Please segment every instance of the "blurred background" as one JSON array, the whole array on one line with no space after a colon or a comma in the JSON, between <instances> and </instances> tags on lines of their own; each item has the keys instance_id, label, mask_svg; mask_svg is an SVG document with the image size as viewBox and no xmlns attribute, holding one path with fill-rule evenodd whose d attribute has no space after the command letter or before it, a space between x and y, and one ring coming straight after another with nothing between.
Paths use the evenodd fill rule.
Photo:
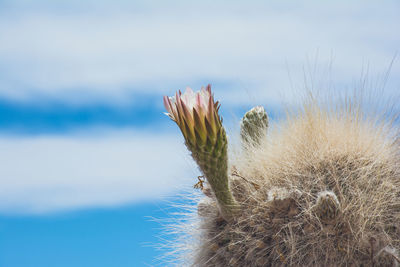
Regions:
<instances>
[{"instance_id":1,"label":"blurred background","mask_svg":"<svg viewBox=\"0 0 400 267\"><path fill-rule=\"evenodd\" d=\"M191 188L200 174L183 145L183 139L176 125L163 114L162 95L170 95L189 86L198 91L202 85L212 84L216 99L222 102L221 110L231 140L235 139L240 118L246 110L256 105L264 105L273 120L279 117L283 107L296 105L299 91L305 88L316 88L340 92L355 88L385 88L388 95L400 92L400 61L396 56L400 48L400 2L394 1L230 1L224 0L182 1L145 0L141 1L70 0L66 1L36 0L0 0L0 267L107 266L167 266L162 260L163 251L156 248L164 243L160 220L169 219L174 210L168 202L183 201L178 195L196 190Z\"/></svg>"}]
</instances>

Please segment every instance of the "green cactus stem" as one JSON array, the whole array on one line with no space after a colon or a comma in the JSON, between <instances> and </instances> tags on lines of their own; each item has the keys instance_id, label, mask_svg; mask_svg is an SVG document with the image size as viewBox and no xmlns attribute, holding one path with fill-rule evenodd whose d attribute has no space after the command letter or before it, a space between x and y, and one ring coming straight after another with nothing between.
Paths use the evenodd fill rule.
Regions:
<instances>
[{"instance_id":1,"label":"green cactus stem","mask_svg":"<svg viewBox=\"0 0 400 267\"><path fill-rule=\"evenodd\" d=\"M262 139L266 134L269 122L268 120L268 116L265 110L262 106L257 106L246 112L241 121L241 136L242 142L247 143L245 144L259 145Z\"/></svg>"}]
</instances>

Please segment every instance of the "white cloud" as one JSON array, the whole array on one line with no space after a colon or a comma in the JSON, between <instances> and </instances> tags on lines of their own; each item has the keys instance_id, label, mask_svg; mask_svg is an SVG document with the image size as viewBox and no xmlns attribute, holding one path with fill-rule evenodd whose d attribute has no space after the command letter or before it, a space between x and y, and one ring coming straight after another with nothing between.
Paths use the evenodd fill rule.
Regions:
<instances>
[{"instance_id":1,"label":"white cloud","mask_svg":"<svg viewBox=\"0 0 400 267\"><path fill-rule=\"evenodd\" d=\"M297 5L290 1L197 1L109 1L13 1L0 2L0 97L22 99L33 101L43 95L58 98L68 102L113 101L120 103L133 100L126 95L134 93L168 94L187 85L196 87L207 82L220 83L222 88L215 88L216 98L224 102L225 111L248 100L257 103L284 99L289 88L302 86L304 72L317 80L310 82L316 86L328 84L352 86L361 74L361 69L369 65L371 79L383 75L393 57L400 47L398 1L353 1L349 3L342 1L303 1ZM80 136L0 137L0 212L43 212L99 205L118 205L171 194L181 186L192 184L198 172L182 143L181 136L139 132L116 132L100 136ZM400 88L400 66L398 58L392 68L388 89L394 91Z\"/></svg>"},{"instance_id":2,"label":"white cloud","mask_svg":"<svg viewBox=\"0 0 400 267\"><path fill-rule=\"evenodd\" d=\"M221 2L214 3L207 1L201 4L187 4L177 1L172 2L170 6L159 1L139 2L87 2L84 6L79 0L57 5L42 0L38 6L25 4L25 10L21 5L2 13L0 20L0 95L8 97L29 98L38 93L62 98L66 101L91 101L95 98L123 101L127 93L134 91L158 93L174 90L171 86L183 86L211 81L225 81L235 84L235 91L226 101L241 102L247 88L257 99L278 99L280 93L291 86L288 76L290 70L295 85L301 85L304 65L313 63L315 55L319 55L317 62L326 67L332 60L335 83L346 84L359 77L362 68L369 62L372 75L384 72L400 46L400 38L397 32L400 19L397 11L400 5L394 1L375 2L369 1L355 1L350 4L336 1L329 2L309 1L296 5L288 1ZM400 63L395 63L391 75L396 79L391 86L397 89L400 84Z\"/></svg>"},{"instance_id":3,"label":"white cloud","mask_svg":"<svg viewBox=\"0 0 400 267\"><path fill-rule=\"evenodd\" d=\"M115 132L98 136L79 136L57 137L53 136L33 137L0 137L0 161L2 166L0 170L0 212L29 212L37 213L96 206L118 205L157 198L173 194L179 190L195 183L198 172L187 152L179 135L174 136L139 132Z\"/></svg>"}]
</instances>

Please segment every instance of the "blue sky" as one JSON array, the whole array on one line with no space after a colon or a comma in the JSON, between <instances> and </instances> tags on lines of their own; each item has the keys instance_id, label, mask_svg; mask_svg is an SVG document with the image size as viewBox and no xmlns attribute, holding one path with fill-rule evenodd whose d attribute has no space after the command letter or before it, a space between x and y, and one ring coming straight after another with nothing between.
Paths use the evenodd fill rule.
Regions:
<instances>
[{"instance_id":1,"label":"blue sky","mask_svg":"<svg viewBox=\"0 0 400 267\"><path fill-rule=\"evenodd\" d=\"M129 207L122 207L107 209L93 209L75 212L37 216L0 216L0 232L1 236L0 243L0 266L66 266L75 266L79 267L94 266L148 266L161 263L153 258L157 252L154 247L159 242L158 238L160 225L156 222L152 221L151 217L165 217L167 211L155 203L135 205Z\"/></svg>"},{"instance_id":2,"label":"blue sky","mask_svg":"<svg viewBox=\"0 0 400 267\"><path fill-rule=\"evenodd\" d=\"M385 97L396 96L400 91L400 36L398 32L400 5L397 1L267 1L167 1L93 1L1 0L0 5L0 163L0 267L95 266L143 266L164 265L155 259L162 254L147 244L158 244L161 226L148 217L168 218L169 205L166 200L183 192L189 192L199 173L184 146L179 130L163 113L162 98L188 86L197 89L209 83L213 85L215 96L222 104L221 110L231 143L235 141L240 116L254 105L264 105L273 119L278 119L283 107L296 106L305 87L340 93L364 86L369 91L385 87Z\"/></svg>"}]
</instances>

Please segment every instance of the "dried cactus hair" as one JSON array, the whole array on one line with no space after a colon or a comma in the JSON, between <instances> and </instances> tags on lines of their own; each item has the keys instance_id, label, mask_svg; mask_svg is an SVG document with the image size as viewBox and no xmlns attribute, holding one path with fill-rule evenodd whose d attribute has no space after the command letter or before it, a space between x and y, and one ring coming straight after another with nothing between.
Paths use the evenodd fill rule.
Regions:
<instances>
[{"instance_id":1,"label":"dried cactus hair","mask_svg":"<svg viewBox=\"0 0 400 267\"><path fill-rule=\"evenodd\" d=\"M233 197L240 207L240 211L230 221L221 216L215 194L206 180L201 195L193 194L198 198L197 211L195 222L179 224L177 229L195 238L193 250L185 255L184 266L385 266L398 266L400 245L400 157L399 128L385 111L378 114L365 109L359 98L347 98L340 102L327 105L318 101L310 94L299 111L287 113L287 119L272 124L260 123L266 134L258 134L256 139L244 126L248 113L242 121L240 153L229 154L228 177Z\"/></svg>"}]
</instances>

